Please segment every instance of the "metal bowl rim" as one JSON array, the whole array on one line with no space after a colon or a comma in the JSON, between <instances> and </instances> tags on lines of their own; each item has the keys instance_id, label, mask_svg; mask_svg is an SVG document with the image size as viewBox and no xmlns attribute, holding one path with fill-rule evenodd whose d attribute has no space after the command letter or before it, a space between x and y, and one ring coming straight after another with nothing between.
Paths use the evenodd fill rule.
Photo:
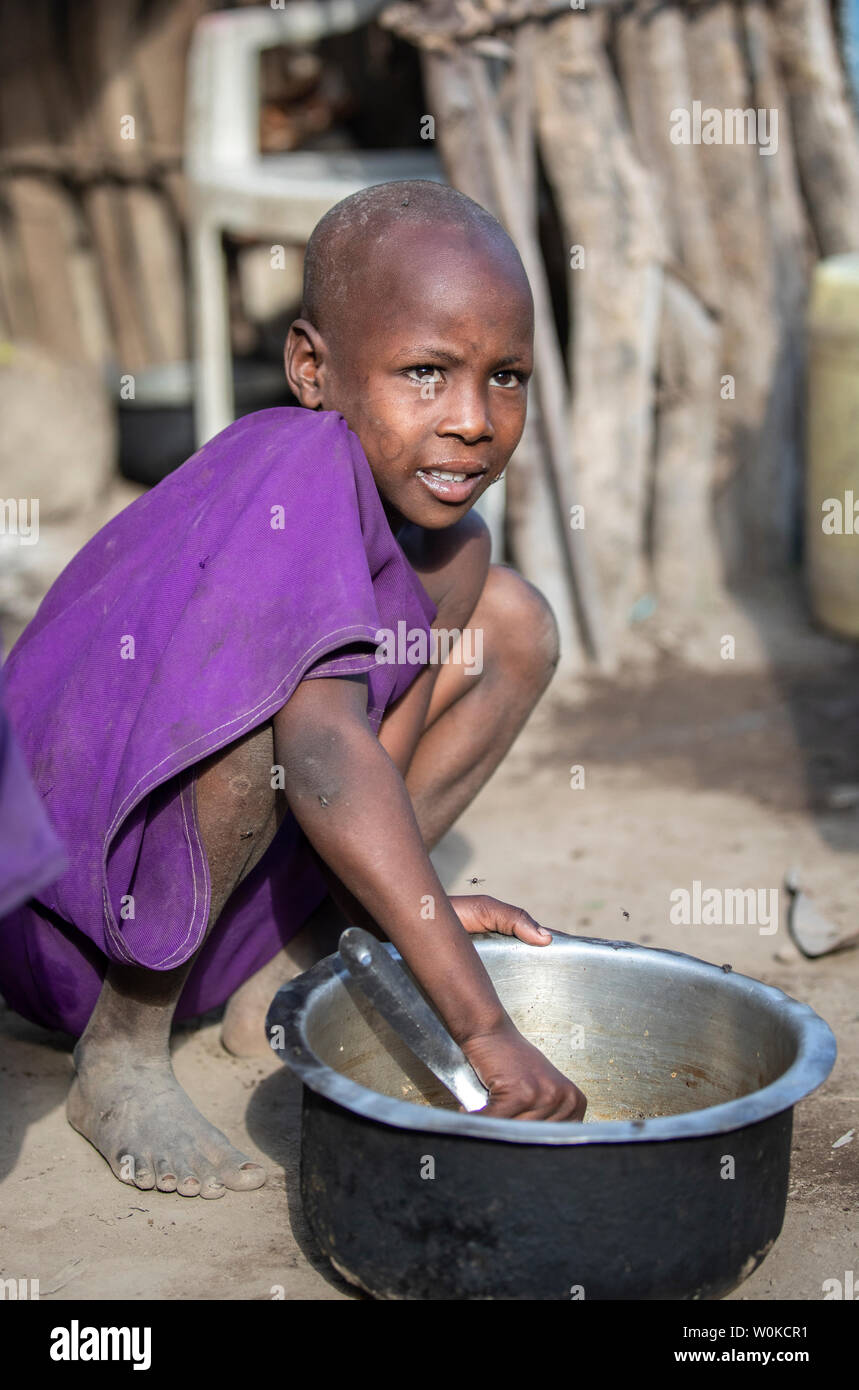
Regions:
<instances>
[{"instance_id":1,"label":"metal bowl rim","mask_svg":"<svg viewBox=\"0 0 859 1390\"><path fill-rule=\"evenodd\" d=\"M310 1047L306 1032L307 1006L315 991L333 977L350 978L348 970L335 952L277 991L268 1012L266 1027L283 1026L284 1046L273 1049L309 1089L361 1117L394 1127L428 1133L446 1133L500 1142L562 1146L603 1143L639 1143L706 1137L744 1128L785 1111L821 1085L832 1071L838 1049L829 1025L808 1005L796 1000L775 987L682 952L607 939L574 936L552 931L553 941L576 944L587 956L606 957L608 952L626 950L649 958L664 957L718 974L727 988L740 988L783 1015L798 1043L798 1052L791 1066L770 1085L733 1100L694 1111L633 1121L600 1121L584 1124L485 1117L420 1105L378 1093L342 1075L319 1058ZM472 938L480 951L504 944L504 949L541 950L502 936L486 935ZM401 958L391 942L383 944L396 959Z\"/></svg>"}]
</instances>

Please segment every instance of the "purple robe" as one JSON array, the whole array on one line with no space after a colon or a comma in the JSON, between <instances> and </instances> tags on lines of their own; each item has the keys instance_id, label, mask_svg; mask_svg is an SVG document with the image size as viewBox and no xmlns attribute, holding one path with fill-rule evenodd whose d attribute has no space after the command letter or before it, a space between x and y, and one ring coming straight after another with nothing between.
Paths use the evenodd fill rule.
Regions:
<instances>
[{"instance_id":1,"label":"purple robe","mask_svg":"<svg viewBox=\"0 0 859 1390\"><path fill-rule=\"evenodd\" d=\"M241 418L103 528L61 574L10 655L6 668L8 712L51 820L68 849L70 867L48 889L0 923L0 991L15 1010L40 1023L79 1035L93 1010L109 960L166 971L182 964L199 948L209 916L210 882L196 819L193 782L199 762L272 718L303 679L354 672L369 674L368 720L376 732L387 707L410 685L421 667L378 660L379 629L427 632L437 611L395 539L359 441L339 413L280 407ZM191 968L175 1017L183 1018L219 1005L298 931L327 890L307 839L290 813L261 861L232 897Z\"/></svg>"},{"instance_id":2,"label":"purple robe","mask_svg":"<svg viewBox=\"0 0 859 1390\"><path fill-rule=\"evenodd\" d=\"M0 919L61 874L68 860L47 819L3 707L0 702ZM2 672L0 672L0 691L2 691Z\"/></svg>"}]
</instances>

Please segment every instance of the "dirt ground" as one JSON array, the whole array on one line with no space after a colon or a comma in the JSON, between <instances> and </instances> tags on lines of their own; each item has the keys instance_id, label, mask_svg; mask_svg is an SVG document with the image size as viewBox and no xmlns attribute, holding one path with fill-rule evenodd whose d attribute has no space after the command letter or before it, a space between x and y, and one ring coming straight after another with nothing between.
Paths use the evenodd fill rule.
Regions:
<instances>
[{"instance_id":1,"label":"dirt ground","mask_svg":"<svg viewBox=\"0 0 859 1390\"><path fill-rule=\"evenodd\" d=\"M730 1298L821 1300L823 1282L859 1267L859 949L809 962L789 942L783 893L777 934L763 937L755 926L678 926L669 924L669 892L677 886L780 886L787 868L796 865L820 909L844 927L858 928L859 806L829 809L833 787L859 784L859 654L792 626L757 620L745 619L758 644L747 662L702 661L693 670L662 659L609 682L553 689L501 769L433 856L449 891L466 892L470 875L486 879L480 890L524 906L541 922L566 932L626 939L682 950L757 977L814 1006L838 1036L839 1058L827 1084L797 1107L790 1193L783 1233L764 1263ZM92 1148L64 1123L63 1103L71 1071L68 1039L46 1033L6 1011L0 1014L0 1277L39 1278L42 1299L271 1299L331 1300L360 1297L322 1259L303 1220L298 1192L300 1086L275 1058L240 1062L221 1050L216 1016L181 1030L175 1044L175 1071L200 1109L270 1172L263 1190L210 1202L124 1188ZM585 789L570 789L571 765L585 767ZM853 1127L856 1138L832 1148Z\"/></svg>"}]
</instances>

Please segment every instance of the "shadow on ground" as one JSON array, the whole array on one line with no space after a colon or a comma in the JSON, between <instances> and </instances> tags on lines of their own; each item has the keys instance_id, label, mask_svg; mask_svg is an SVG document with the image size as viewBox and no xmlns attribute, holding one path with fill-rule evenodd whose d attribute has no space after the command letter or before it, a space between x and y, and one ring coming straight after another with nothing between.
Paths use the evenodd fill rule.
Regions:
<instances>
[{"instance_id":1,"label":"shadow on ground","mask_svg":"<svg viewBox=\"0 0 859 1390\"><path fill-rule=\"evenodd\" d=\"M303 1257L328 1284L342 1294L359 1300L368 1297L339 1275L319 1248L304 1214L300 1191L300 1125L302 1085L298 1078L285 1066L262 1080L252 1094L246 1115L247 1130L255 1144L273 1163L283 1167L285 1175L285 1192L292 1235Z\"/></svg>"}]
</instances>

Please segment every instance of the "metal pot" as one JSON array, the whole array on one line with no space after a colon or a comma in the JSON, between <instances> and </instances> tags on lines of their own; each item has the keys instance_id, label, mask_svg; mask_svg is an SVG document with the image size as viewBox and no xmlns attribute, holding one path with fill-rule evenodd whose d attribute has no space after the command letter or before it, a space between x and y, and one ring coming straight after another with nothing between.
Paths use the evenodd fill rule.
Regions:
<instances>
[{"instance_id":1,"label":"metal pot","mask_svg":"<svg viewBox=\"0 0 859 1390\"><path fill-rule=\"evenodd\" d=\"M153 487L195 452L193 397L193 366L191 362L181 361L154 365L134 372L134 395L130 399L115 391L114 384L120 373L112 368L109 381L116 397L119 428L119 469L126 479ZM233 363L233 386L236 418L264 408L295 404L285 379L282 364L236 358Z\"/></svg>"},{"instance_id":2,"label":"metal pot","mask_svg":"<svg viewBox=\"0 0 859 1390\"><path fill-rule=\"evenodd\" d=\"M422 1299L716 1299L733 1289L760 1264L781 1231L787 1194L793 1105L826 1079L837 1055L834 1034L812 1009L768 985L678 952L554 933L552 945L539 949L502 936L472 938L516 1027L584 1090L590 1101L585 1124L505 1120L464 1113L365 1000L335 954L277 992L267 1019L273 1046L303 1081L301 1189L305 1212L319 1244L339 1273L376 1297Z\"/></svg>"}]
</instances>

